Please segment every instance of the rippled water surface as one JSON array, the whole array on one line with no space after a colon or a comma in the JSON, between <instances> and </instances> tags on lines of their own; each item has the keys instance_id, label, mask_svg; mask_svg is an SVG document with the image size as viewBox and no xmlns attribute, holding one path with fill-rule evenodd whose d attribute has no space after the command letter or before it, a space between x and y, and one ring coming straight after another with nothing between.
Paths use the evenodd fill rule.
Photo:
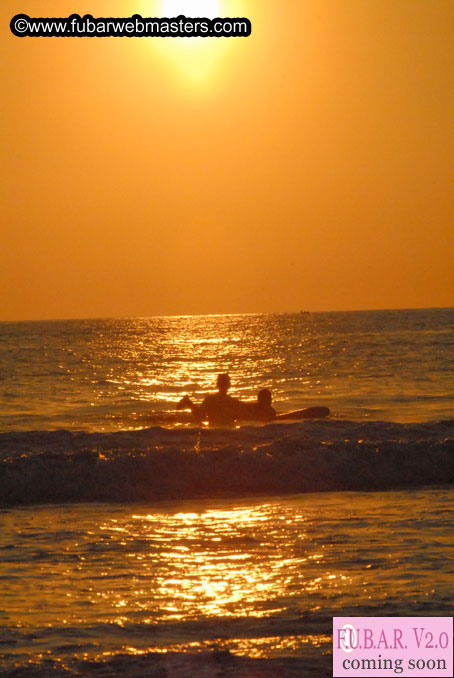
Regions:
<instances>
[{"instance_id":1,"label":"rippled water surface","mask_svg":"<svg viewBox=\"0 0 454 678\"><path fill-rule=\"evenodd\" d=\"M454 489L425 489L399 492L314 494L256 500L187 502L155 505L78 505L4 510L0 515L2 645L8 662L43 656L105 657L122 651L133 655L148 651L226 648L236 654L258 657L276 657L315 652L329 654L332 615L374 615L451 614L454 601L452 585L454 570L452 527L454 515Z\"/></svg>"},{"instance_id":2,"label":"rippled water surface","mask_svg":"<svg viewBox=\"0 0 454 678\"><path fill-rule=\"evenodd\" d=\"M439 310L103 320L0 324L0 518L0 675L11 676L15 666L28 678L75 676L250 677L329 676L332 616L452 615L454 570L453 544L454 490L441 484L454 482L454 309ZM217 372L231 373L233 395L252 400L260 388L271 387L278 412L313 405L328 405L333 418L321 421L221 429L179 428L173 418L177 401L187 392L198 401L213 389ZM381 492L346 491L380 488Z\"/></svg>"},{"instance_id":3,"label":"rippled water surface","mask_svg":"<svg viewBox=\"0 0 454 678\"><path fill-rule=\"evenodd\" d=\"M228 371L232 377L232 394L245 399L255 398L259 388L272 388L277 409L283 411L314 405L328 405L338 417L404 421L422 421L452 417L454 402L452 384L454 365L454 309L433 310L229 316L214 316L20 323L0 323L0 430L56 428L111 430L149 426L164 414L174 411L176 403L186 392L199 401L213 389L217 373Z\"/></svg>"}]
</instances>

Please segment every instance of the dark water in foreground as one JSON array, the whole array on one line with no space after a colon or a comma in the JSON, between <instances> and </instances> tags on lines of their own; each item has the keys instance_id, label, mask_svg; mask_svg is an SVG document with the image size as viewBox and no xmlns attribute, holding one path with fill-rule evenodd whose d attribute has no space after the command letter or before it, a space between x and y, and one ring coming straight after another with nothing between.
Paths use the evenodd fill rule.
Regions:
<instances>
[{"instance_id":1,"label":"dark water in foreground","mask_svg":"<svg viewBox=\"0 0 454 678\"><path fill-rule=\"evenodd\" d=\"M291 675L293 669L311 675L329 675L333 615L452 615L454 564L452 541L454 488L372 493L341 492L241 500L207 500L149 505L75 505L3 510L0 516L2 526L0 539L2 596L0 639L5 670L17 664L34 668L29 675L48 676L52 665L42 666L44 659L76 670L82 660L104 662L111 676L120 665L122 675L153 675L164 660L148 654L168 651L166 672L158 675L176 675L169 667L182 663L184 675L239 675L244 666L238 658L268 659L257 664L262 672L243 675ZM180 652L206 652L195 659L181 657ZM214 650L232 655L208 654ZM87 676L89 664L80 673Z\"/></svg>"}]
</instances>

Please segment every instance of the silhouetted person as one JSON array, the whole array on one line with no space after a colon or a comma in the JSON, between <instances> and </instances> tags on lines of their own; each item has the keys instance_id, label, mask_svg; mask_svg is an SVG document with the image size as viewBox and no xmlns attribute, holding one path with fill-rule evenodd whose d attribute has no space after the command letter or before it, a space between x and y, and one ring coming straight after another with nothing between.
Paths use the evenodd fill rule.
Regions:
<instances>
[{"instance_id":1,"label":"silhouetted person","mask_svg":"<svg viewBox=\"0 0 454 678\"><path fill-rule=\"evenodd\" d=\"M195 420L200 422L207 419L210 425L232 425L241 415L241 404L239 400L228 395L228 391L231 384L229 374L219 374L216 382L218 393L206 396L200 406L195 405L187 395L178 404L178 409L190 409Z\"/></svg>"},{"instance_id":2,"label":"silhouetted person","mask_svg":"<svg viewBox=\"0 0 454 678\"><path fill-rule=\"evenodd\" d=\"M270 390L266 389L262 389L258 394L256 402L250 403L245 402L240 403L241 407L241 413L239 419L246 421L256 421L265 422L289 420L316 419L324 418L330 415L330 410L326 407L313 407L281 414L277 414L275 410L272 406L272 395Z\"/></svg>"},{"instance_id":3,"label":"silhouetted person","mask_svg":"<svg viewBox=\"0 0 454 678\"><path fill-rule=\"evenodd\" d=\"M199 423L207 419L210 425L232 425L235 421L266 422L289 420L316 419L324 418L330 415L330 410L326 407L314 407L278 414L272 406L272 395L270 390L262 389L258 394L256 402L243 402L228 395L228 390L230 386L230 378L228 374L219 374L217 380L218 393L206 397L200 406L194 404L187 395L178 404L178 409L190 409L195 421Z\"/></svg>"},{"instance_id":4,"label":"silhouetted person","mask_svg":"<svg viewBox=\"0 0 454 678\"><path fill-rule=\"evenodd\" d=\"M276 410L271 406L272 398L271 390L263 389L258 392L257 401L252 403L244 402L241 403L241 419L252 421L271 421L276 418Z\"/></svg>"}]
</instances>

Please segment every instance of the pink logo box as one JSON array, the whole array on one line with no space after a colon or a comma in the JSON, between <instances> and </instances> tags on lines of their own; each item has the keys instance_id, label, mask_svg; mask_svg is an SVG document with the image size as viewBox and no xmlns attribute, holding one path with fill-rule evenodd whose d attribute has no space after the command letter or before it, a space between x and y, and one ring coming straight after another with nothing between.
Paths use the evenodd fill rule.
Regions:
<instances>
[{"instance_id":1,"label":"pink logo box","mask_svg":"<svg viewBox=\"0 0 454 678\"><path fill-rule=\"evenodd\" d=\"M369 676L394 677L445 677L453 678L453 617L334 617L333 622L333 678L365 678Z\"/></svg>"}]
</instances>

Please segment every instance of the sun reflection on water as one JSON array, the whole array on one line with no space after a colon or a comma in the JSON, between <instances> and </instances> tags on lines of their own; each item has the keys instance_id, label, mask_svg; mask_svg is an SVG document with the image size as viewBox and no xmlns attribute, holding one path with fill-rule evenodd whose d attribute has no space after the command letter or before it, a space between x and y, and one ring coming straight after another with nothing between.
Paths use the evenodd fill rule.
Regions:
<instances>
[{"instance_id":1,"label":"sun reflection on water","mask_svg":"<svg viewBox=\"0 0 454 678\"><path fill-rule=\"evenodd\" d=\"M212 641L193 642L170 645L166 647L156 646L149 646L145 648L139 648L132 646L126 646L121 649L125 652L137 656L141 656L150 653L187 652L227 649L236 655L254 658L267 658L281 654L299 656L304 652L307 657L307 646L315 651L320 648L328 652L332 644L332 637L325 634L306 634L308 635L272 636L255 638L234 638L226 640L218 639L214 645Z\"/></svg>"},{"instance_id":2,"label":"sun reflection on water","mask_svg":"<svg viewBox=\"0 0 454 678\"><path fill-rule=\"evenodd\" d=\"M106 505L42 507L4 513L0 540L4 561L0 565L2 593L8 602L8 625L22 636L16 650L45 655L53 650L59 652L63 636L79 647L78 656L104 654L180 651L218 648L252 656L277 656L329 648L329 624L326 620L350 610L366 616L374 604L406 616L415 612L415 606L452 600L452 548L449 529L452 523L452 492L421 490L426 513L422 517L418 493L381 493L376 496L351 492L256 500L230 500L165 503L156 506Z\"/></svg>"},{"instance_id":3,"label":"sun reflection on water","mask_svg":"<svg viewBox=\"0 0 454 678\"><path fill-rule=\"evenodd\" d=\"M339 579L346 576L327 571L320 577L309 576L314 568L319 569L324 555L305 549L304 517L300 516L301 521L297 552L285 553L286 544L281 542L286 529L293 534L295 529L295 518L284 515L276 516L270 521L270 507L265 504L259 512L256 507L238 507L232 510L209 510L198 513L193 512L177 513L167 517L149 513L133 515L129 528L131 536L147 539L150 545L150 553L145 558L153 572L155 605L159 600L160 616L173 621L189 618L231 616L266 617L282 609L280 598L299 597L305 592L312 593L323 588L337 588ZM159 563L154 559L152 551L159 547Z\"/></svg>"}]
</instances>

